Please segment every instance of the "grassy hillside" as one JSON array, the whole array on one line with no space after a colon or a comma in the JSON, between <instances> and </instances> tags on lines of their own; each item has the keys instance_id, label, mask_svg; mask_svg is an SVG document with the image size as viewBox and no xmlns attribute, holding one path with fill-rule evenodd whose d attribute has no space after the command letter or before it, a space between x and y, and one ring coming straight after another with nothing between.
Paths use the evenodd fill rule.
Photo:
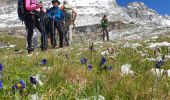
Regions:
<instances>
[{"instance_id":1,"label":"grassy hillside","mask_svg":"<svg viewBox=\"0 0 170 100\"><path fill-rule=\"evenodd\" d=\"M95 97L101 98L105 98L105 100L166 100L170 100L170 79L164 75L158 77L151 73L151 69L155 66L155 61L150 61L146 58L155 58L157 57L151 49L147 48L149 43L155 43L165 41L169 41L170 43L170 38L162 36L156 39L152 39L145 41L138 41L141 46L134 48L124 46L126 42L133 44L137 41L130 41L104 42L94 42L94 50L90 51L89 49L89 45L84 45L80 43L74 45L70 47L66 47L62 49L56 49L54 50L50 49L47 53L43 53L38 50L31 56L28 56L24 48L25 43L23 38L19 38L7 35L0 35L0 43L8 46L11 44L16 45L16 47L7 47L0 50L0 64L4 64L3 77L3 89L0 89L0 96L1 100L21 99L26 100L30 98L32 94L37 94L39 98L42 98L42 100L83 100L85 99L90 100L94 100ZM121 66L126 64L130 64L134 74L122 75ZM40 75L40 79L43 83L43 85L38 84L35 86L31 84L29 80L30 76L34 76L38 74ZM16 89L15 95L11 89L14 84L18 84L22 78L25 82L27 87L23 89ZM162 67L164 69L169 69L170 65L169 61L170 59L166 58L166 61ZM168 55L167 47L162 47L161 55ZM99 67L102 57L106 57L106 62L103 67ZM88 61L81 65L80 59L85 57ZM42 58L47 60L47 64L41 65ZM104 56L101 55L101 52L108 50L108 54ZM144 56L140 52L148 54ZM92 65L92 70L89 65L90 64Z\"/></svg>"}]
</instances>

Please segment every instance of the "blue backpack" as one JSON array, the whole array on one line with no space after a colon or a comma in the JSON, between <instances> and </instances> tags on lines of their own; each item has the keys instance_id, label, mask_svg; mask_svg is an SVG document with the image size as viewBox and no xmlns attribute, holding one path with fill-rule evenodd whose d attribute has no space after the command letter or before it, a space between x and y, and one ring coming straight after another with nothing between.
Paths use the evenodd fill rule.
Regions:
<instances>
[{"instance_id":1,"label":"blue backpack","mask_svg":"<svg viewBox=\"0 0 170 100\"><path fill-rule=\"evenodd\" d=\"M18 17L22 22L25 21L25 17L27 16L27 11L25 5L25 0L18 0L18 6L17 10L18 14Z\"/></svg>"}]
</instances>

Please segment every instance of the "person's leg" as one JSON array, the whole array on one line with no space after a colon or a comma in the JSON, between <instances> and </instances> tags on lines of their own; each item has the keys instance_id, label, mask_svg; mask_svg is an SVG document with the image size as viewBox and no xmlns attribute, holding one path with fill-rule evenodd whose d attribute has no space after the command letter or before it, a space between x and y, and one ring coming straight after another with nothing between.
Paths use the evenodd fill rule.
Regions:
<instances>
[{"instance_id":1,"label":"person's leg","mask_svg":"<svg viewBox=\"0 0 170 100\"><path fill-rule=\"evenodd\" d=\"M47 34L45 30L45 26L41 25L44 23L40 23L40 22L37 18L35 21L35 25L40 32L41 34L41 48L42 50L46 50L48 45L48 38Z\"/></svg>"},{"instance_id":2,"label":"person's leg","mask_svg":"<svg viewBox=\"0 0 170 100\"><path fill-rule=\"evenodd\" d=\"M35 49L38 47L38 42L37 37L38 39L38 32L37 34L36 29L34 29L33 38L33 45Z\"/></svg>"},{"instance_id":3,"label":"person's leg","mask_svg":"<svg viewBox=\"0 0 170 100\"><path fill-rule=\"evenodd\" d=\"M105 32L104 28L102 29L103 33L103 41L105 41Z\"/></svg>"},{"instance_id":4,"label":"person's leg","mask_svg":"<svg viewBox=\"0 0 170 100\"><path fill-rule=\"evenodd\" d=\"M62 23L58 23L57 28L57 29L59 33L59 40L60 42L59 47L63 47L63 37L64 39L63 32L62 27L63 27Z\"/></svg>"},{"instance_id":5,"label":"person's leg","mask_svg":"<svg viewBox=\"0 0 170 100\"><path fill-rule=\"evenodd\" d=\"M50 26L51 26L49 22L45 24L45 28L48 38L47 36L48 40L48 44L47 42L48 46L48 48L51 41L49 40L51 39L50 36Z\"/></svg>"},{"instance_id":6,"label":"person's leg","mask_svg":"<svg viewBox=\"0 0 170 100\"><path fill-rule=\"evenodd\" d=\"M54 49L55 48L57 43L56 42L56 25L54 24L57 24L53 21L51 21L50 24L50 31L51 45Z\"/></svg>"},{"instance_id":7,"label":"person's leg","mask_svg":"<svg viewBox=\"0 0 170 100\"><path fill-rule=\"evenodd\" d=\"M66 25L62 27L66 27L65 28L63 32L64 37L63 38L65 39L62 39L66 41L65 42L68 46L69 44L69 25Z\"/></svg>"},{"instance_id":8,"label":"person's leg","mask_svg":"<svg viewBox=\"0 0 170 100\"><path fill-rule=\"evenodd\" d=\"M69 45L73 44L72 43L72 39L73 31L73 25L69 25L68 29L69 33L68 36L69 34Z\"/></svg>"},{"instance_id":9,"label":"person's leg","mask_svg":"<svg viewBox=\"0 0 170 100\"><path fill-rule=\"evenodd\" d=\"M32 41L33 31L35 23L33 22L35 22L34 17L34 15L30 14L27 16L26 22L25 20L25 24L27 31L27 47L28 53L31 53L33 50L32 45Z\"/></svg>"},{"instance_id":10,"label":"person's leg","mask_svg":"<svg viewBox=\"0 0 170 100\"><path fill-rule=\"evenodd\" d=\"M107 41L109 41L109 34L107 29L106 29Z\"/></svg>"}]
</instances>

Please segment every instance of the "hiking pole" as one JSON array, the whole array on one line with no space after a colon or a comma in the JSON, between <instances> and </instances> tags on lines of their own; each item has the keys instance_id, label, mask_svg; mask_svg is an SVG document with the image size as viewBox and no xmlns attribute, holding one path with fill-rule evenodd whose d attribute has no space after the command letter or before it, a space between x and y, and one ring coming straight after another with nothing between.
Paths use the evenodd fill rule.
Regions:
<instances>
[{"instance_id":1,"label":"hiking pole","mask_svg":"<svg viewBox=\"0 0 170 100\"><path fill-rule=\"evenodd\" d=\"M56 16L53 16L52 23L52 38L51 36L52 40L52 45L54 49L54 45L55 39L54 41L55 37L55 27L54 29L55 25L55 21L54 23L55 17Z\"/></svg>"},{"instance_id":2,"label":"hiking pole","mask_svg":"<svg viewBox=\"0 0 170 100\"><path fill-rule=\"evenodd\" d=\"M79 34L81 33L78 33L81 40L84 46L85 46L84 40L83 39L81 35ZM76 29L76 25L74 23L73 25L73 29L75 30Z\"/></svg>"}]
</instances>

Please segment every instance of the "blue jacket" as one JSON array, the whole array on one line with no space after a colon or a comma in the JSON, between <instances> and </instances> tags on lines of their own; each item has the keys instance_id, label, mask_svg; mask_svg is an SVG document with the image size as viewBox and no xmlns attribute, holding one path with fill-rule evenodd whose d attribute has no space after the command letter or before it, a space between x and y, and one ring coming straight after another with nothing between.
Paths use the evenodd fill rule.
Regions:
<instances>
[{"instance_id":1,"label":"blue jacket","mask_svg":"<svg viewBox=\"0 0 170 100\"><path fill-rule=\"evenodd\" d=\"M47 9L48 16L50 20L53 20L54 17L56 21L64 21L65 17L64 19L64 15L62 11L62 10L59 9L59 7L56 7L55 6L51 7L48 11Z\"/></svg>"}]
</instances>

